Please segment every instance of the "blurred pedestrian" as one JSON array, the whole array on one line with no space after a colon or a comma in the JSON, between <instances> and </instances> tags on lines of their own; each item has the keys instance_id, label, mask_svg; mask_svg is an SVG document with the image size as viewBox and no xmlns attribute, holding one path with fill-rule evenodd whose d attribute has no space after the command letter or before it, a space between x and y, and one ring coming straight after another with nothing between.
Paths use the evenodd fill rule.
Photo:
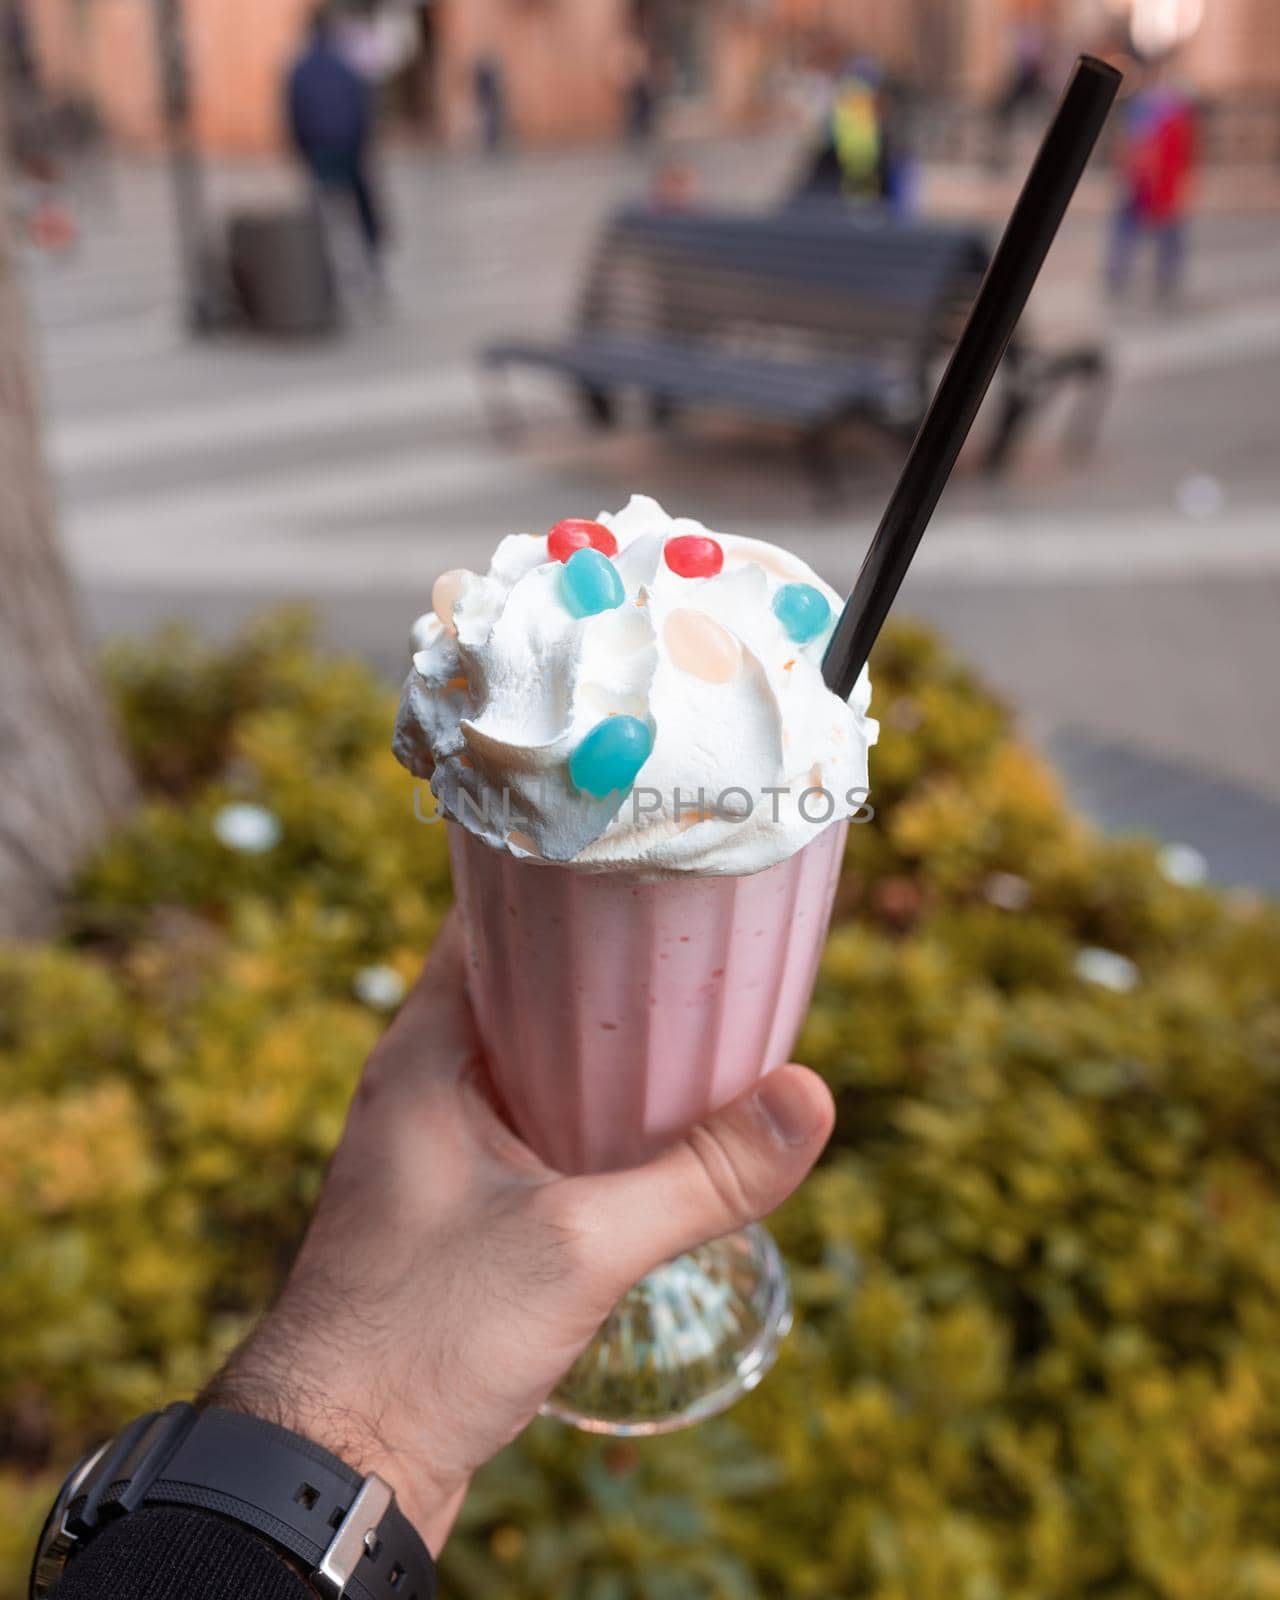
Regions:
<instances>
[{"instance_id":1,"label":"blurred pedestrian","mask_svg":"<svg viewBox=\"0 0 1280 1600\"><path fill-rule=\"evenodd\" d=\"M1191 95L1165 80L1159 68L1152 68L1146 82L1130 97L1123 109L1119 155L1120 203L1114 216L1107 270L1109 291L1117 297L1129 287L1138 246L1145 237L1154 241L1158 295L1166 302L1176 295L1184 278L1186 254L1186 219L1196 159L1196 111Z\"/></svg>"},{"instance_id":2,"label":"blurred pedestrian","mask_svg":"<svg viewBox=\"0 0 1280 1600\"><path fill-rule=\"evenodd\" d=\"M899 212L908 208L912 192L912 168L904 132L905 118L902 97L894 92L878 62L861 56L840 74L823 125L823 137L813 152L793 199L798 200L839 196L860 204L883 204Z\"/></svg>"},{"instance_id":3,"label":"blurred pedestrian","mask_svg":"<svg viewBox=\"0 0 1280 1600\"><path fill-rule=\"evenodd\" d=\"M31 245L47 253L67 252L77 243L80 231L65 197L65 169L59 145L58 116L42 85L25 8L16 0L0 0L0 79L5 120L3 133L12 163L12 200L22 234Z\"/></svg>"},{"instance_id":4,"label":"blurred pedestrian","mask_svg":"<svg viewBox=\"0 0 1280 1600\"><path fill-rule=\"evenodd\" d=\"M384 223L370 169L375 118L373 90L339 48L333 13L323 5L313 14L308 45L290 71L287 88L288 125L294 146L309 169L322 201L335 197L351 205L363 242L369 267L376 281L381 282Z\"/></svg>"},{"instance_id":5,"label":"blurred pedestrian","mask_svg":"<svg viewBox=\"0 0 1280 1600\"><path fill-rule=\"evenodd\" d=\"M1013 136L1020 116L1029 109L1033 109L1046 95L1048 43L1043 24L1033 18L1024 18L1013 25L1007 77L992 109L993 126L996 136L992 152L993 163L998 166L1007 165L1012 153Z\"/></svg>"},{"instance_id":6,"label":"blurred pedestrian","mask_svg":"<svg viewBox=\"0 0 1280 1600\"><path fill-rule=\"evenodd\" d=\"M25 11L18 0L4 0L0 7L0 52L3 56L4 77L10 90L16 87L24 92L38 88L38 76L34 52L31 45L29 27Z\"/></svg>"},{"instance_id":7,"label":"blurred pedestrian","mask_svg":"<svg viewBox=\"0 0 1280 1600\"><path fill-rule=\"evenodd\" d=\"M652 52L646 40L639 33L632 33L620 46L616 55L614 71L622 104L623 124L626 137L632 144L643 144L650 141L655 131L658 98L656 76Z\"/></svg>"},{"instance_id":8,"label":"blurred pedestrian","mask_svg":"<svg viewBox=\"0 0 1280 1600\"><path fill-rule=\"evenodd\" d=\"M886 190L886 153L881 95L883 76L877 64L868 58L859 58L843 76L837 90L832 116L832 139L841 176L841 189L847 198L863 201L884 199Z\"/></svg>"},{"instance_id":9,"label":"blurred pedestrian","mask_svg":"<svg viewBox=\"0 0 1280 1600\"><path fill-rule=\"evenodd\" d=\"M499 154L507 141L507 118L505 76L501 61L490 51L479 56L474 63L472 78L474 99L480 128L482 148L491 155Z\"/></svg>"}]
</instances>

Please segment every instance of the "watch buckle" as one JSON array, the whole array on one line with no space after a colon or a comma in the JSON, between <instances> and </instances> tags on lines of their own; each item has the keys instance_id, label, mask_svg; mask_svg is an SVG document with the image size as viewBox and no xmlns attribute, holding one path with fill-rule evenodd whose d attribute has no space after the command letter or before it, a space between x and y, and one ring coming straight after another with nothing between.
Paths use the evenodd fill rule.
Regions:
<instances>
[{"instance_id":1,"label":"watch buckle","mask_svg":"<svg viewBox=\"0 0 1280 1600\"><path fill-rule=\"evenodd\" d=\"M342 1600L361 1558L376 1547L377 1530L393 1499L392 1487L376 1474L370 1473L364 1480L351 1505L311 1576L312 1586L324 1600Z\"/></svg>"}]
</instances>

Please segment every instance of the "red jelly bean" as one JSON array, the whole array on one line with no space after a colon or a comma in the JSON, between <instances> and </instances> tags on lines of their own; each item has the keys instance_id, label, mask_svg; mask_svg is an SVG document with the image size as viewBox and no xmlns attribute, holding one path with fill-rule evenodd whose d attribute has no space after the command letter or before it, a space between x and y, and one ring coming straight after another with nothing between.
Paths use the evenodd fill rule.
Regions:
<instances>
[{"instance_id":1,"label":"red jelly bean","mask_svg":"<svg viewBox=\"0 0 1280 1600\"><path fill-rule=\"evenodd\" d=\"M667 541L664 548L664 557L669 568L681 577L694 578L714 576L720 572L724 563L724 551L716 540L704 536L688 535L674 538Z\"/></svg>"},{"instance_id":2,"label":"red jelly bean","mask_svg":"<svg viewBox=\"0 0 1280 1600\"><path fill-rule=\"evenodd\" d=\"M589 519L571 518L562 520L551 529L547 537L549 555L554 561L565 562L579 549L593 548L610 559L617 554L617 542L610 530L600 523Z\"/></svg>"}]
</instances>

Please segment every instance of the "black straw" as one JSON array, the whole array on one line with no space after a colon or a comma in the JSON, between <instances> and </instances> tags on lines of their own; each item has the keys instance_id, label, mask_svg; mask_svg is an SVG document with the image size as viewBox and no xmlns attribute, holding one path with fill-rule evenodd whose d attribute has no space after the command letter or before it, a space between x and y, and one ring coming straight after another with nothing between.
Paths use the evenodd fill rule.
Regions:
<instances>
[{"instance_id":1,"label":"black straw","mask_svg":"<svg viewBox=\"0 0 1280 1600\"><path fill-rule=\"evenodd\" d=\"M915 440L823 659L823 676L830 690L848 699L895 598L1018 321L1116 95L1122 74L1094 57L1082 56L1078 61L980 287L964 327Z\"/></svg>"}]
</instances>

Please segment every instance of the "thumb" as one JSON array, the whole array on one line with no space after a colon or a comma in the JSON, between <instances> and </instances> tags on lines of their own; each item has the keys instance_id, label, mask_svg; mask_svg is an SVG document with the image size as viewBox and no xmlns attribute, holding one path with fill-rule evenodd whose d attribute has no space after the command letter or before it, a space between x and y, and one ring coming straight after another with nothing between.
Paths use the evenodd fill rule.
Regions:
<instances>
[{"instance_id":1,"label":"thumb","mask_svg":"<svg viewBox=\"0 0 1280 1600\"><path fill-rule=\"evenodd\" d=\"M578 1198L589 1228L589 1243L602 1277L616 1279L619 1294L665 1260L763 1217L779 1205L805 1178L830 1136L835 1108L825 1083L810 1069L793 1064L777 1068L742 1096L694 1127L677 1143L643 1165L624 1171L570 1180L581 1191Z\"/></svg>"}]
</instances>

